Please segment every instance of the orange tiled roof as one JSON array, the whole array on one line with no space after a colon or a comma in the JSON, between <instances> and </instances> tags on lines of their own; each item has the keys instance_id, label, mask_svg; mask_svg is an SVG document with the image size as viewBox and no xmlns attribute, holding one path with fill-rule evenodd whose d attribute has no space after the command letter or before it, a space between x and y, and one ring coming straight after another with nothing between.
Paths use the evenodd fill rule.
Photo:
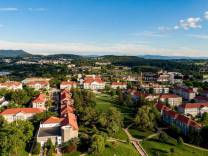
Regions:
<instances>
[{"instance_id":1,"label":"orange tiled roof","mask_svg":"<svg viewBox=\"0 0 208 156\"><path fill-rule=\"evenodd\" d=\"M78 84L74 81L63 81L62 80L61 85L75 85Z\"/></svg>"},{"instance_id":2,"label":"orange tiled roof","mask_svg":"<svg viewBox=\"0 0 208 156\"><path fill-rule=\"evenodd\" d=\"M56 123L61 123L64 119L63 118L53 117L53 116L49 118L44 121L43 124L47 124Z\"/></svg>"},{"instance_id":3,"label":"orange tiled roof","mask_svg":"<svg viewBox=\"0 0 208 156\"><path fill-rule=\"evenodd\" d=\"M163 94L159 97L162 98L166 99L171 98L179 98L180 96L173 94Z\"/></svg>"},{"instance_id":4,"label":"orange tiled roof","mask_svg":"<svg viewBox=\"0 0 208 156\"><path fill-rule=\"evenodd\" d=\"M127 85L127 83L125 82L112 82L112 85Z\"/></svg>"},{"instance_id":5,"label":"orange tiled roof","mask_svg":"<svg viewBox=\"0 0 208 156\"><path fill-rule=\"evenodd\" d=\"M0 115L3 115L16 114L20 112L27 113L25 114L30 113L39 113L43 112L43 109L37 108L9 108L11 109L7 109L0 113Z\"/></svg>"},{"instance_id":6,"label":"orange tiled roof","mask_svg":"<svg viewBox=\"0 0 208 156\"><path fill-rule=\"evenodd\" d=\"M32 99L32 103L42 103L46 101L46 95L44 94L39 94L33 101Z\"/></svg>"},{"instance_id":7,"label":"orange tiled roof","mask_svg":"<svg viewBox=\"0 0 208 156\"><path fill-rule=\"evenodd\" d=\"M28 85L34 85L38 84L45 85L49 85L49 82L47 81L32 81L25 84Z\"/></svg>"},{"instance_id":8,"label":"orange tiled roof","mask_svg":"<svg viewBox=\"0 0 208 156\"><path fill-rule=\"evenodd\" d=\"M16 81L6 81L8 82L0 83L1 86L7 86L8 87L13 86L17 86L21 85L21 83Z\"/></svg>"}]
</instances>

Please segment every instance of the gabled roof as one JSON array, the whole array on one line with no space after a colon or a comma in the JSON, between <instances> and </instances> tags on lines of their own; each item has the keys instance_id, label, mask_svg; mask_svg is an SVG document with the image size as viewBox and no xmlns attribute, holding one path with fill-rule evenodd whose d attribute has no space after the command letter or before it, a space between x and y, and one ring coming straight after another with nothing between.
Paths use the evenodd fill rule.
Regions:
<instances>
[{"instance_id":1,"label":"gabled roof","mask_svg":"<svg viewBox=\"0 0 208 156\"><path fill-rule=\"evenodd\" d=\"M74 81L62 81L60 85L76 85L78 84Z\"/></svg>"},{"instance_id":2,"label":"gabled roof","mask_svg":"<svg viewBox=\"0 0 208 156\"><path fill-rule=\"evenodd\" d=\"M65 118L52 117L54 116L50 117L43 122L43 124L48 124L57 123L61 123L64 119Z\"/></svg>"},{"instance_id":3,"label":"gabled roof","mask_svg":"<svg viewBox=\"0 0 208 156\"><path fill-rule=\"evenodd\" d=\"M8 87L13 86L19 86L23 84L21 82L13 81L8 81L6 82L0 83L0 86L4 86Z\"/></svg>"},{"instance_id":4,"label":"gabled roof","mask_svg":"<svg viewBox=\"0 0 208 156\"><path fill-rule=\"evenodd\" d=\"M173 94L163 94L159 97L164 99L173 98L180 98L180 96Z\"/></svg>"},{"instance_id":5,"label":"gabled roof","mask_svg":"<svg viewBox=\"0 0 208 156\"><path fill-rule=\"evenodd\" d=\"M78 130L79 128L78 129L77 119L75 115L76 114L71 113L67 113L66 116L62 122L62 126L70 125L74 130Z\"/></svg>"},{"instance_id":6,"label":"gabled roof","mask_svg":"<svg viewBox=\"0 0 208 156\"><path fill-rule=\"evenodd\" d=\"M191 108L195 108L208 107L208 102L206 103L188 103L180 105L180 107L186 109Z\"/></svg>"},{"instance_id":7,"label":"gabled roof","mask_svg":"<svg viewBox=\"0 0 208 156\"><path fill-rule=\"evenodd\" d=\"M112 82L112 85L127 85L127 83L125 82Z\"/></svg>"},{"instance_id":8,"label":"gabled roof","mask_svg":"<svg viewBox=\"0 0 208 156\"><path fill-rule=\"evenodd\" d=\"M16 114L20 112L27 114L32 113L39 113L43 112L43 109L37 108L9 108L11 109L7 109L0 113L0 115L3 115Z\"/></svg>"},{"instance_id":9,"label":"gabled roof","mask_svg":"<svg viewBox=\"0 0 208 156\"><path fill-rule=\"evenodd\" d=\"M42 103L46 101L46 94L39 94L36 98L32 100L32 103Z\"/></svg>"},{"instance_id":10,"label":"gabled roof","mask_svg":"<svg viewBox=\"0 0 208 156\"><path fill-rule=\"evenodd\" d=\"M49 85L49 82L47 81L32 81L25 84L28 85L34 85L38 84L43 85Z\"/></svg>"}]
</instances>

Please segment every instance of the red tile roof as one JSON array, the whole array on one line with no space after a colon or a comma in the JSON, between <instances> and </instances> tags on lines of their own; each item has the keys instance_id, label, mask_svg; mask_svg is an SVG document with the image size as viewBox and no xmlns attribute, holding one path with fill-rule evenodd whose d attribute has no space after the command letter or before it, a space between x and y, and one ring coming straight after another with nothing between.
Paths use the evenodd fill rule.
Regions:
<instances>
[{"instance_id":1,"label":"red tile roof","mask_svg":"<svg viewBox=\"0 0 208 156\"><path fill-rule=\"evenodd\" d=\"M6 81L8 82L0 83L1 86L8 86L6 87L14 86L18 86L23 85L19 82L15 81Z\"/></svg>"},{"instance_id":2,"label":"red tile roof","mask_svg":"<svg viewBox=\"0 0 208 156\"><path fill-rule=\"evenodd\" d=\"M163 94L159 97L164 99L173 98L180 98L180 96L173 94Z\"/></svg>"},{"instance_id":3,"label":"red tile roof","mask_svg":"<svg viewBox=\"0 0 208 156\"><path fill-rule=\"evenodd\" d=\"M127 83L125 82L112 82L112 85L120 85L118 86L122 85L125 85L126 87Z\"/></svg>"},{"instance_id":4,"label":"red tile roof","mask_svg":"<svg viewBox=\"0 0 208 156\"><path fill-rule=\"evenodd\" d=\"M195 108L208 107L208 103L188 103L180 105L180 107L184 108L185 109L191 108Z\"/></svg>"},{"instance_id":5,"label":"red tile roof","mask_svg":"<svg viewBox=\"0 0 208 156\"><path fill-rule=\"evenodd\" d=\"M84 83L89 83L90 84L94 82L100 83L104 83L104 81L100 78L102 77L96 76L87 76L86 78L85 76Z\"/></svg>"},{"instance_id":6,"label":"red tile roof","mask_svg":"<svg viewBox=\"0 0 208 156\"><path fill-rule=\"evenodd\" d=\"M62 81L60 85L75 85L78 84L74 81Z\"/></svg>"},{"instance_id":7,"label":"red tile roof","mask_svg":"<svg viewBox=\"0 0 208 156\"><path fill-rule=\"evenodd\" d=\"M63 118L53 117L54 116L50 117L43 122L43 124L47 124L56 123L61 123L64 119Z\"/></svg>"},{"instance_id":8,"label":"red tile roof","mask_svg":"<svg viewBox=\"0 0 208 156\"><path fill-rule=\"evenodd\" d=\"M74 130L78 130L79 128L78 129L77 119L75 115L76 114L71 113L67 113L65 118L64 119L62 123L62 126L70 125Z\"/></svg>"},{"instance_id":9,"label":"red tile roof","mask_svg":"<svg viewBox=\"0 0 208 156\"><path fill-rule=\"evenodd\" d=\"M9 108L11 109L7 109L0 113L0 115L3 115L16 114L20 112L22 112L26 114L33 113L40 113L44 111L43 109L37 108Z\"/></svg>"},{"instance_id":10,"label":"red tile roof","mask_svg":"<svg viewBox=\"0 0 208 156\"><path fill-rule=\"evenodd\" d=\"M36 98L32 100L32 103L42 103L46 101L46 94L39 94Z\"/></svg>"},{"instance_id":11,"label":"red tile roof","mask_svg":"<svg viewBox=\"0 0 208 156\"><path fill-rule=\"evenodd\" d=\"M47 81L32 81L25 84L30 86L31 85L41 84L39 85L49 85L49 82Z\"/></svg>"}]
</instances>

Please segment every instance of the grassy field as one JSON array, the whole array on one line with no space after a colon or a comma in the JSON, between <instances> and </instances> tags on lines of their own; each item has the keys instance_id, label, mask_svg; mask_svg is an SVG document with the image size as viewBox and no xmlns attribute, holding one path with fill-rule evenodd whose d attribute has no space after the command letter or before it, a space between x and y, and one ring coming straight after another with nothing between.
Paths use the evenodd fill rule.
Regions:
<instances>
[{"instance_id":1,"label":"grassy field","mask_svg":"<svg viewBox=\"0 0 208 156\"><path fill-rule=\"evenodd\" d=\"M139 130L137 129L130 128L129 131L131 135L135 138L140 139L144 139L152 134L154 134L154 132L150 131Z\"/></svg>"},{"instance_id":2,"label":"grassy field","mask_svg":"<svg viewBox=\"0 0 208 156\"><path fill-rule=\"evenodd\" d=\"M208 154L208 152L206 151L201 150L189 147L189 146L182 144L184 145L179 145L177 144L175 139L171 138L170 137L170 142L173 142L171 143L163 143L159 142L158 136L154 138L146 141L142 141L141 143L144 149L145 149L149 156L157 156L155 155L164 156L207 156ZM171 153L171 148L174 151L172 152Z\"/></svg>"}]
</instances>

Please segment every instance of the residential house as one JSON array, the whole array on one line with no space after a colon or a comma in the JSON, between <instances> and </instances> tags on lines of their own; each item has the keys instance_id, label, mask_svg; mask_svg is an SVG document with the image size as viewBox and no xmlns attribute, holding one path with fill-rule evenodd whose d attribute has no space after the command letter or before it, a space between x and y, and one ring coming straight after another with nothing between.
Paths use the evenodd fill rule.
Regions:
<instances>
[{"instance_id":1,"label":"residential house","mask_svg":"<svg viewBox=\"0 0 208 156\"><path fill-rule=\"evenodd\" d=\"M32 81L24 84L27 86L33 88L36 90L43 90L41 89L49 90L50 89L50 85L48 81Z\"/></svg>"},{"instance_id":2,"label":"residential house","mask_svg":"<svg viewBox=\"0 0 208 156\"><path fill-rule=\"evenodd\" d=\"M44 93L40 94L32 100L32 107L35 108L40 108L45 110L46 108L46 94L42 94Z\"/></svg>"},{"instance_id":3,"label":"residential house","mask_svg":"<svg viewBox=\"0 0 208 156\"><path fill-rule=\"evenodd\" d=\"M192 115L194 117L198 115L202 116L205 112L208 112L208 102L206 103L189 103L183 104L178 107L179 112L180 112L186 115Z\"/></svg>"},{"instance_id":4,"label":"residential house","mask_svg":"<svg viewBox=\"0 0 208 156\"><path fill-rule=\"evenodd\" d=\"M83 83L84 87L84 89L99 90L101 90L105 88L105 83L101 78L100 76L90 75L92 76L86 76Z\"/></svg>"},{"instance_id":5,"label":"residential house","mask_svg":"<svg viewBox=\"0 0 208 156\"><path fill-rule=\"evenodd\" d=\"M65 89L69 90L73 88L77 88L77 83L74 81L62 81L60 85L60 89L62 90Z\"/></svg>"},{"instance_id":6,"label":"residential house","mask_svg":"<svg viewBox=\"0 0 208 156\"><path fill-rule=\"evenodd\" d=\"M0 115L2 115L8 122L12 122L18 120L28 120L32 118L35 114L40 113L44 111L43 109L35 108L9 108L11 109L7 109L0 113Z\"/></svg>"},{"instance_id":7,"label":"residential house","mask_svg":"<svg viewBox=\"0 0 208 156\"><path fill-rule=\"evenodd\" d=\"M174 94L164 94L160 95L160 100L159 98L160 102L170 105L172 107L174 107L182 104L182 97L179 96Z\"/></svg>"},{"instance_id":8,"label":"residential house","mask_svg":"<svg viewBox=\"0 0 208 156\"><path fill-rule=\"evenodd\" d=\"M111 87L113 89L117 89L118 88L123 89L127 89L127 83L125 82L112 82Z\"/></svg>"},{"instance_id":9,"label":"residential house","mask_svg":"<svg viewBox=\"0 0 208 156\"><path fill-rule=\"evenodd\" d=\"M22 88L22 83L21 82L13 81L8 81L6 82L0 83L0 89L15 90L21 90Z\"/></svg>"},{"instance_id":10,"label":"residential house","mask_svg":"<svg viewBox=\"0 0 208 156\"><path fill-rule=\"evenodd\" d=\"M173 93L178 95L182 97L184 97L182 98L189 101L195 98L196 97L196 93L197 93L196 89L185 87L179 86L181 87L174 87L172 91L173 91Z\"/></svg>"}]
</instances>

